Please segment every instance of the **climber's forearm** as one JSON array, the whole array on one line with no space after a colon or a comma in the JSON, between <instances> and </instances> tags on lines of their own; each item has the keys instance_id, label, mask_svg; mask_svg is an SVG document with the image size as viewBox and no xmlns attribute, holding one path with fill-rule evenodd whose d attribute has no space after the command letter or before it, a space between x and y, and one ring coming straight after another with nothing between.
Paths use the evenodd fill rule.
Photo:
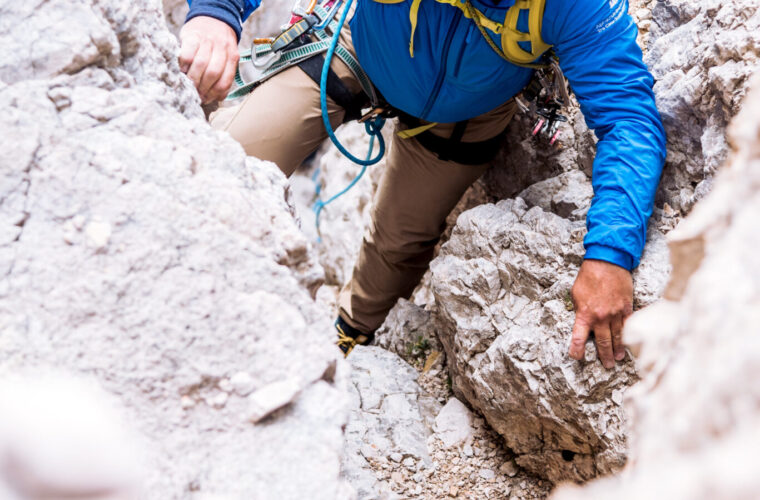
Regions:
<instances>
[{"instance_id":1,"label":"climber's forearm","mask_svg":"<svg viewBox=\"0 0 760 500\"><path fill-rule=\"evenodd\" d=\"M658 123L648 122L644 120L619 121L611 130L606 132L597 146L597 153L594 163L592 180L594 196L586 221L588 230L584 243L587 251L585 258L603 260L631 270L638 265L646 239L647 225L653 209L655 195L662 169L664 158L664 145Z\"/></svg>"},{"instance_id":2,"label":"climber's forearm","mask_svg":"<svg viewBox=\"0 0 760 500\"><path fill-rule=\"evenodd\" d=\"M226 23L234 32L239 41L242 30L242 24L247 18L260 4L260 0L187 0L190 6L190 10L186 19L186 23L192 19L201 16L213 18Z\"/></svg>"},{"instance_id":3,"label":"climber's forearm","mask_svg":"<svg viewBox=\"0 0 760 500\"><path fill-rule=\"evenodd\" d=\"M578 100L586 122L599 139L593 171L594 200L587 216L588 234L585 241L587 259L602 260L630 270L638 264L645 240L647 221L652 212L654 196L665 156L665 135L652 89L654 80L643 61L642 52L636 41L638 30L628 13L625 0L553 0L546 5L550 29L544 34L548 43L552 43L563 70ZM568 23L564 16L573 16L575 22Z\"/></svg>"}]
</instances>

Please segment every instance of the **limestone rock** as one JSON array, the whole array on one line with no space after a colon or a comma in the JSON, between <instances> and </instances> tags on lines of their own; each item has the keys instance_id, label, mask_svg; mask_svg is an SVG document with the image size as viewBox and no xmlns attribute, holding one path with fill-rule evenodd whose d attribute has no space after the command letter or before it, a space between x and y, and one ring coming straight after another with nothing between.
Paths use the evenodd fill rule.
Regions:
<instances>
[{"instance_id":1,"label":"limestone rock","mask_svg":"<svg viewBox=\"0 0 760 500\"><path fill-rule=\"evenodd\" d=\"M582 222L565 219L536 207L530 208L519 198L474 208L460 216L451 237L431 266L438 334L446 352L455 392L485 416L491 426L505 437L508 446L517 454L517 464L552 481L569 480L581 481L620 468L625 461L625 426L623 410L612 400L613 393L623 393L637 378L630 359L611 370L605 370L597 360L592 343L587 344L587 361L580 363L569 359L566 353L574 316L568 294L583 256L582 240L585 230ZM635 280L635 294L644 305L662 293L665 279L650 276L646 273L668 273L667 252L663 245L648 247ZM652 229L649 240L660 238Z\"/></svg>"},{"instance_id":2,"label":"limestone rock","mask_svg":"<svg viewBox=\"0 0 760 500\"><path fill-rule=\"evenodd\" d=\"M437 338L432 320L431 313L423 308L405 299L399 299L398 303L391 310L382 326L378 329L375 335L375 344L383 348L396 353L409 362L413 358L422 356L428 350L442 350Z\"/></svg>"},{"instance_id":3,"label":"limestone rock","mask_svg":"<svg viewBox=\"0 0 760 500\"><path fill-rule=\"evenodd\" d=\"M460 401L456 398L452 397L441 410L436 418L434 428L436 435L443 443L446 448L461 445L472 439L472 415L469 409Z\"/></svg>"},{"instance_id":4,"label":"limestone rock","mask_svg":"<svg viewBox=\"0 0 760 500\"><path fill-rule=\"evenodd\" d=\"M431 432L433 421L440 407L432 398L424 393L416 382L417 372L397 355L377 347L357 346L347 358L352 369L351 378L351 414L346 431L346 452L343 464L343 472L346 478L357 491L359 498L389 498L389 493L378 495L384 488L370 467L370 462L386 461L386 456L398 462L410 458L426 467L432 466L432 460L428 452L426 441Z\"/></svg>"},{"instance_id":5,"label":"limestone rock","mask_svg":"<svg viewBox=\"0 0 760 500\"><path fill-rule=\"evenodd\" d=\"M293 402L300 392L302 386L296 378L278 381L267 385L253 392L248 398L248 417L253 423L257 423L278 410Z\"/></svg>"},{"instance_id":6,"label":"limestone rock","mask_svg":"<svg viewBox=\"0 0 760 500\"><path fill-rule=\"evenodd\" d=\"M554 498L563 500L615 498L628 499L663 497L675 499L720 499L755 498L760 487L755 458L760 437L760 412L756 403L760 395L756 374L760 358L760 338L757 334L760 321L760 234L757 230L757 215L760 210L760 79L755 77L742 111L732 123L729 137L734 149L725 168L716 177L714 189L669 237L674 266L673 279L669 285L669 298L635 315L627 325L625 335L639 344L642 381L629 395L628 402L634 415L632 427L633 441L631 465L621 478L598 481L582 489L559 491Z\"/></svg>"},{"instance_id":7,"label":"limestone rock","mask_svg":"<svg viewBox=\"0 0 760 500\"><path fill-rule=\"evenodd\" d=\"M656 80L654 90L668 137L668 155L658 197L657 204L668 203L671 207L687 212L695 202L709 192L713 175L726 158L728 150L725 134L727 123L737 112L747 90L750 75L760 67L760 7L755 0L704 0L697 2L686 0L668 0L656 2L651 10L652 18L646 61Z\"/></svg>"},{"instance_id":8,"label":"limestone rock","mask_svg":"<svg viewBox=\"0 0 760 500\"><path fill-rule=\"evenodd\" d=\"M539 206L545 211L550 211L562 217L574 220L585 220L585 216L590 206L591 199L593 195L593 189L590 181L582 171L574 170L531 185L518 195L530 206Z\"/></svg>"},{"instance_id":9,"label":"limestone rock","mask_svg":"<svg viewBox=\"0 0 760 500\"><path fill-rule=\"evenodd\" d=\"M586 125L576 101L572 99L571 103L563 112L568 118L568 123L562 126L558 143L554 146L549 146L544 140L533 137L530 133L533 127L532 118L527 114L518 113L508 127L504 145L492 166L484 176L484 188L489 197L494 200L514 197L533 184L553 178L567 172L580 171L590 177L594 158L596 138ZM571 177L566 180L576 181L578 178Z\"/></svg>"},{"instance_id":10,"label":"limestone rock","mask_svg":"<svg viewBox=\"0 0 760 500\"><path fill-rule=\"evenodd\" d=\"M324 278L313 251L294 221L285 178L274 165L249 158L226 134L212 131L205 122L192 84L178 71L176 41L166 29L157 2L69 1L0 2L0 76L1 134L6 151L0 158L0 373L3 377L27 367L55 366L67 373L88 373L124 405L127 419L147 443L145 483L141 485L140 498L212 496L231 498L344 498L347 490L339 475L343 425L347 417L345 396L336 377L337 356L329 317L310 297ZM245 390L255 391L287 379L299 389L292 402L255 426L247 420L247 400L236 393L230 380L241 371L250 375ZM14 54L22 39L28 52Z\"/></svg>"},{"instance_id":11,"label":"limestone rock","mask_svg":"<svg viewBox=\"0 0 760 500\"><path fill-rule=\"evenodd\" d=\"M0 470L0 498L11 500L38 498L104 498L105 493L111 498L133 498L137 491L142 473L140 463L141 446L112 396L107 394L90 380L72 377L58 372L37 373L5 378L0 386L0 455L7 465Z\"/></svg>"}]
</instances>

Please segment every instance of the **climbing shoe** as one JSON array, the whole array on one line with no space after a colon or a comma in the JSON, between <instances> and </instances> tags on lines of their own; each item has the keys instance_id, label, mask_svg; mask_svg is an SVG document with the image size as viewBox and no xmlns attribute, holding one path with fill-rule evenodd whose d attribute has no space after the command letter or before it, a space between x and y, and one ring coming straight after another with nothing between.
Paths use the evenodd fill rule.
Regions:
<instances>
[{"instance_id":1,"label":"climbing shoe","mask_svg":"<svg viewBox=\"0 0 760 500\"><path fill-rule=\"evenodd\" d=\"M351 326L339 316L335 322L335 326L338 333L338 339L336 343L346 357L357 344L364 345L368 345L373 340L374 336L373 334L365 334Z\"/></svg>"}]
</instances>

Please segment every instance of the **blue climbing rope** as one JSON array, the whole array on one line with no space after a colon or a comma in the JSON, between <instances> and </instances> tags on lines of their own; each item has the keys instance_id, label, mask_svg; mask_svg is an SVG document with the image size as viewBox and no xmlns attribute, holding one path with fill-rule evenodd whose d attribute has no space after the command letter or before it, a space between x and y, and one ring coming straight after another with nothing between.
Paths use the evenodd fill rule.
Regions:
<instances>
[{"instance_id":1,"label":"blue climbing rope","mask_svg":"<svg viewBox=\"0 0 760 500\"><path fill-rule=\"evenodd\" d=\"M367 170L368 165L364 164L357 176L342 190L325 201L317 199L313 208L316 216L315 222L318 235L318 242L321 242L321 234L319 229L320 217L321 213L325 206L331 203L346 193L357 184ZM374 142L374 136L371 136L367 158L371 158ZM317 185L317 196L319 196L321 189L319 185Z\"/></svg>"},{"instance_id":2,"label":"blue climbing rope","mask_svg":"<svg viewBox=\"0 0 760 500\"><path fill-rule=\"evenodd\" d=\"M323 209L328 205L346 193L357 184L366 171L367 167L376 164L383 158L385 151L385 142L381 132L386 120L379 116L365 123L365 129L370 137L369 149L365 160L356 157L343 146L337 138L330 122L327 106L327 80L331 62L339 40L340 33L343 28L352 4L354 0L347 1L326 54L320 80L320 102L322 119L328 136L337 149L350 160L362 167L357 176L342 190L325 201L317 200L313 208L316 215L315 223L318 235L318 241L322 241L319 229L320 216ZM374 147L375 138L377 138L379 147L377 155L373 158L372 154ZM319 196L320 190L318 186L316 195Z\"/></svg>"},{"instance_id":3,"label":"blue climbing rope","mask_svg":"<svg viewBox=\"0 0 760 500\"><path fill-rule=\"evenodd\" d=\"M320 80L320 99L322 119L327 133L329 137L338 150L354 163L363 166L370 166L379 162L382 158L385 152L385 144L381 132L385 119L379 116L372 120L365 122L365 129L372 138L377 137L379 145L378 153L375 158L371 158L371 151L366 160L361 160L350 153L340 142L335 135L334 131L329 120L327 105L327 81L331 62L339 40L339 36L345 24L346 19L351 7L353 0L347 0L347 1L325 57Z\"/></svg>"}]
</instances>

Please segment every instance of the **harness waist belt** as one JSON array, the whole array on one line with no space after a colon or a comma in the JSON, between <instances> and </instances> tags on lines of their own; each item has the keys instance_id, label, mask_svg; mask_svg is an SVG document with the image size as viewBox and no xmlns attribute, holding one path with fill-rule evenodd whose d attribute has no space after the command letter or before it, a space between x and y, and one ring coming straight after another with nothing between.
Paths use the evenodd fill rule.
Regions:
<instances>
[{"instance_id":1,"label":"harness waist belt","mask_svg":"<svg viewBox=\"0 0 760 500\"><path fill-rule=\"evenodd\" d=\"M441 160L454 162L466 165L478 165L491 162L496 156L501 148L506 129L495 136L483 141L471 142L461 142L468 121L462 121L455 125L452 135L448 138L440 137L428 131L418 134L407 140L416 140L425 148L438 156ZM421 126L421 121L415 117L398 110L399 120L410 128Z\"/></svg>"}]
</instances>

